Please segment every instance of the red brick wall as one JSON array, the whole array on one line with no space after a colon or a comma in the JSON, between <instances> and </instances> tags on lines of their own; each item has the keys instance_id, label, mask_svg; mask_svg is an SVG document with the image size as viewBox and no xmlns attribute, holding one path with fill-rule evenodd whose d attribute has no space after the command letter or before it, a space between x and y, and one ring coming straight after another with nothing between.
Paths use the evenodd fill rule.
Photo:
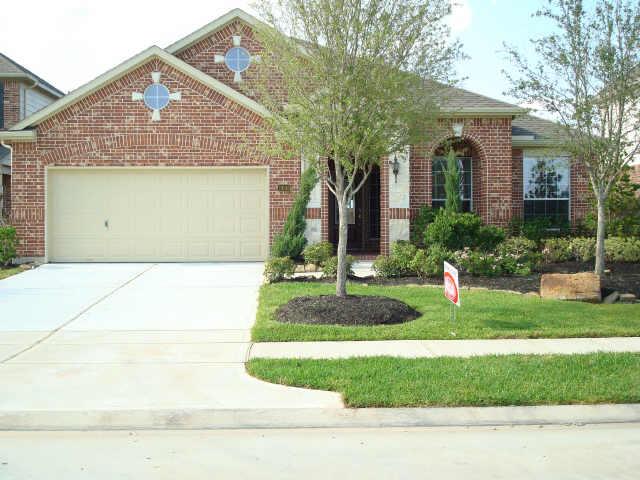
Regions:
<instances>
[{"instance_id":1,"label":"red brick wall","mask_svg":"<svg viewBox=\"0 0 640 480\"><path fill-rule=\"evenodd\" d=\"M4 128L7 129L20 121L20 82L9 80L4 80Z\"/></svg>"},{"instance_id":2,"label":"red brick wall","mask_svg":"<svg viewBox=\"0 0 640 480\"><path fill-rule=\"evenodd\" d=\"M570 172L570 221L574 226L582 220L592 207L591 198L592 200L592 189L585 168L580 164L576 162L572 162Z\"/></svg>"},{"instance_id":3,"label":"red brick wall","mask_svg":"<svg viewBox=\"0 0 640 480\"><path fill-rule=\"evenodd\" d=\"M2 211L0 213L3 218L8 219L10 214L11 206L11 175L1 175L3 190Z\"/></svg>"},{"instance_id":4,"label":"red brick wall","mask_svg":"<svg viewBox=\"0 0 640 480\"><path fill-rule=\"evenodd\" d=\"M473 168L474 182L473 209L489 224L506 226L512 216L512 173L511 118L471 118L465 120L463 139L473 147ZM431 204L432 185L431 180L431 160L434 151L450 134L439 136L436 141L426 145L419 145L412 148L410 163L411 181L410 196L411 217L414 218L419 208L425 204ZM450 133L450 121L443 121L442 128Z\"/></svg>"},{"instance_id":5,"label":"red brick wall","mask_svg":"<svg viewBox=\"0 0 640 480\"><path fill-rule=\"evenodd\" d=\"M41 256L45 254L44 221L45 194L44 187L46 166L244 166L270 165L270 215L271 235L280 230L298 184L300 160L288 161L264 158L255 148L258 138L257 127L262 122L259 116L187 76L157 60L153 60L38 125L36 143L14 143L13 172L12 215L21 240L19 256ZM131 101L131 92L142 92L151 82L150 72L162 71L162 82L172 91L182 91L182 101L173 102L161 112L161 122L151 122L151 111L140 101ZM288 192L280 192L277 187L281 184L290 184L293 188Z\"/></svg>"}]
</instances>

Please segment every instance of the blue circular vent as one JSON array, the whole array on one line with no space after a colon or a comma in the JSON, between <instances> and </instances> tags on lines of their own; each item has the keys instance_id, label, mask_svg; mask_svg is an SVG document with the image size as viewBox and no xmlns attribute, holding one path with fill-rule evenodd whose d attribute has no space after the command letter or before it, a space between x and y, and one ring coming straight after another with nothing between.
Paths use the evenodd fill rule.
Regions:
<instances>
[{"instance_id":1,"label":"blue circular vent","mask_svg":"<svg viewBox=\"0 0 640 480\"><path fill-rule=\"evenodd\" d=\"M150 85L145 89L144 94L144 101L147 107L153 110L160 110L164 108L169 104L170 98L169 90L163 84L155 83Z\"/></svg>"},{"instance_id":2,"label":"blue circular vent","mask_svg":"<svg viewBox=\"0 0 640 480\"><path fill-rule=\"evenodd\" d=\"M228 68L233 72L240 73L246 70L249 66L251 59L249 52L245 48L239 47L233 47L226 53L225 58L225 63Z\"/></svg>"}]
</instances>

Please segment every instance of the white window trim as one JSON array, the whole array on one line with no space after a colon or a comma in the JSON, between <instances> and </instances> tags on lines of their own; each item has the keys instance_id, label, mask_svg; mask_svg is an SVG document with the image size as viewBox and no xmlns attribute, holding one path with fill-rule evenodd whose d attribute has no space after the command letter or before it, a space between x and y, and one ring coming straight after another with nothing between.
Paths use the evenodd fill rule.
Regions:
<instances>
[{"instance_id":1,"label":"white window trim","mask_svg":"<svg viewBox=\"0 0 640 480\"><path fill-rule=\"evenodd\" d=\"M523 193L522 205L523 219L524 217L524 202L527 201L568 200L568 206L567 221L571 222L572 206L572 194L571 183L572 177L570 156L568 154L546 155L535 152L527 151L523 151L522 166L522 195ZM536 198L534 199L526 198L525 171L525 163L527 159L544 159L553 160L562 159L566 160L568 169L568 197L552 198Z\"/></svg>"}]
</instances>

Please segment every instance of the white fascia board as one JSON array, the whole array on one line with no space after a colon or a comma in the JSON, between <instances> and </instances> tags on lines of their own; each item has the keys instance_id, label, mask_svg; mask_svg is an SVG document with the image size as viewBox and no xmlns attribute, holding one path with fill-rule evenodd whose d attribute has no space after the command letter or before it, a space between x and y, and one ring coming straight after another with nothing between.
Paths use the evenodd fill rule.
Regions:
<instances>
[{"instance_id":1,"label":"white fascia board","mask_svg":"<svg viewBox=\"0 0 640 480\"><path fill-rule=\"evenodd\" d=\"M35 130L23 130L19 131L9 130L0 131L0 142L4 141L19 142L31 142L36 141L37 135Z\"/></svg>"},{"instance_id":2,"label":"white fascia board","mask_svg":"<svg viewBox=\"0 0 640 480\"><path fill-rule=\"evenodd\" d=\"M206 38L236 19L239 19L252 26L262 25L263 23L255 17L240 9L236 8L199 29L178 41L168 46L165 50L169 53L174 55L184 50L204 38Z\"/></svg>"},{"instance_id":3,"label":"white fascia board","mask_svg":"<svg viewBox=\"0 0 640 480\"><path fill-rule=\"evenodd\" d=\"M157 46L152 46L110 70L32 115L12 127L9 131L17 131L39 124L64 109L79 101L108 84L120 78L144 64L153 58L157 58L185 74L218 92L230 99L263 117L271 115L267 109L255 101L172 55Z\"/></svg>"}]
</instances>

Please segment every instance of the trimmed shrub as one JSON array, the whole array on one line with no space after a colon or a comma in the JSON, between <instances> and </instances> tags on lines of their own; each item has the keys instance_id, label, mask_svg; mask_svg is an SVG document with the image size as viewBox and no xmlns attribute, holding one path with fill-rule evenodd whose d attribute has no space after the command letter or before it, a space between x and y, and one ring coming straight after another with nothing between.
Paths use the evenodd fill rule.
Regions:
<instances>
[{"instance_id":1,"label":"trimmed shrub","mask_svg":"<svg viewBox=\"0 0 640 480\"><path fill-rule=\"evenodd\" d=\"M636 262L640 262L640 239L631 237L627 238L617 237L610 237L605 240L605 257L607 261L620 262L628 262L632 263Z\"/></svg>"},{"instance_id":2,"label":"trimmed shrub","mask_svg":"<svg viewBox=\"0 0 640 480\"><path fill-rule=\"evenodd\" d=\"M594 238L588 237L578 237L571 239L571 248L574 258L579 261L586 262L593 260L595 257L595 252L596 242Z\"/></svg>"},{"instance_id":3,"label":"trimmed shrub","mask_svg":"<svg viewBox=\"0 0 640 480\"><path fill-rule=\"evenodd\" d=\"M483 225L478 229L476 241L476 245L481 250L488 252L494 251L499 244L505 240L506 234L505 230L499 227L488 225Z\"/></svg>"},{"instance_id":4,"label":"trimmed shrub","mask_svg":"<svg viewBox=\"0 0 640 480\"><path fill-rule=\"evenodd\" d=\"M322 264L323 272L323 278L334 278L337 276L338 258L337 256L333 256L328 259ZM347 275L353 275L354 273L352 269L352 266L355 261L355 257L351 255L346 255L347 271Z\"/></svg>"},{"instance_id":5,"label":"trimmed shrub","mask_svg":"<svg viewBox=\"0 0 640 480\"><path fill-rule=\"evenodd\" d=\"M313 264L319 266L332 257L334 248L333 244L325 241L309 245L304 249L303 253L303 257L306 264Z\"/></svg>"},{"instance_id":6,"label":"trimmed shrub","mask_svg":"<svg viewBox=\"0 0 640 480\"><path fill-rule=\"evenodd\" d=\"M453 261L454 257L454 253L439 245L435 244L426 250L418 250L414 258L411 263L411 270L417 275L422 278L433 276L439 276L443 275L444 265L444 261Z\"/></svg>"},{"instance_id":7,"label":"trimmed shrub","mask_svg":"<svg viewBox=\"0 0 640 480\"><path fill-rule=\"evenodd\" d=\"M468 247L472 248L478 245L478 232L482 225L482 221L479 216L469 213L450 213L441 208L437 213L435 219L426 229L424 239L427 247L437 244L449 250L458 250Z\"/></svg>"},{"instance_id":8,"label":"trimmed shrub","mask_svg":"<svg viewBox=\"0 0 640 480\"><path fill-rule=\"evenodd\" d=\"M265 262L264 277L268 283L272 283L284 280L286 278L293 276L295 269L295 263L290 257L276 257L270 259Z\"/></svg>"},{"instance_id":9,"label":"trimmed shrub","mask_svg":"<svg viewBox=\"0 0 640 480\"><path fill-rule=\"evenodd\" d=\"M542 254L546 262L552 263L563 262L571 260L574 258L574 253L572 249L571 239L558 237L560 238L549 238L544 240L543 245Z\"/></svg>"},{"instance_id":10,"label":"trimmed shrub","mask_svg":"<svg viewBox=\"0 0 640 480\"><path fill-rule=\"evenodd\" d=\"M506 270L509 273L520 275L527 275L541 260L541 254L537 251L537 247L535 242L524 237L520 236L518 237L509 237L497 247L497 254L503 259L503 263L507 266ZM528 269L528 273L523 273L527 271Z\"/></svg>"},{"instance_id":11,"label":"trimmed shrub","mask_svg":"<svg viewBox=\"0 0 640 480\"><path fill-rule=\"evenodd\" d=\"M498 276L503 273L502 266L500 260L495 254L471 250L467 248L457 253L457 257L460 265L465 271L475 276L486 276L491 277Z\"/></svg>"},{"instance_id":12,"label":"trimmed shrub","mask_svg":"<svg viewBox=\"0 0 640 480\"><path fill-rule=\"evenodd\" d=\"M405 241L398 241L391 245L389 256L378 256L374 262L373 267L378 277L387 278L398 276L408 275L413 274L412 263L418 249L412 244Z\"/></svg>"},{"instance_id":13,"label":"trimmed shrub","mask_svg":"<svg viewBox=\"0 0 640 480\"><path fill-rule=\"evenodd\" d=\"M426 205L421 206L415 218L412 222L411 227L410 239L413 244L419 247L424 247L424 237L427 226L432 223L435 217L436 213L430 205L424 204Z\"/></svg>"},{"instance_id":14,"label":"trimmed shrub","mask_svg":"<svg viewBox=\"0 0 640 480\"><path fill-rule=\"evenodd\" d=\"M11 226L0 226L0 266L6 266L10 264L16 256L18 241L15 227Z\"/></svg>"},{"instance_id":15,"label":"trimmed shrub","mask_svg":"<svg viewBox=\"0 0 640 480\"><path fill-rule=\"evenodd\" d=\"M272 257L280 257L299 258L306 244L306 239L304 235L306 227L306 222L305 215L311 192L317 182L317 176L314 168L309 168L302 173L300 180L300 187L285 221L282 232L274 236L271 251Z\"/></svg>"}]
</instances>

